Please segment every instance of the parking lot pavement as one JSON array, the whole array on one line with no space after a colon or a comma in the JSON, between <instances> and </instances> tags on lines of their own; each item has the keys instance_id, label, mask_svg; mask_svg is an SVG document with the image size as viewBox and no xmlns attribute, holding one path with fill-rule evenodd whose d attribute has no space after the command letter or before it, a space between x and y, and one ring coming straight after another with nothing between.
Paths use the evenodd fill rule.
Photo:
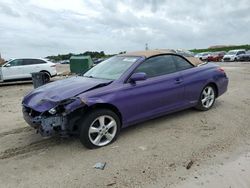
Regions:
<instances>
[{"instance_id":1,"label":"parking lot pavement","mask_svg":"<svg viewBox=\"0 0 250 188\"><path fill-rule=\"evenodd\" d=\"M159 118L124 129L116 142L106 147L95 150L85 149L76 138L61 139L57 137L49 138L42 138L23 121L21 111L21 98L32 89L32 84L5 86L0 88L0 185L7 187L103 187L168 187L181 185L187 181L199 181L204 169L211 168L215 165L223 165L250 150L250 86L250 63L234 63L217 63L224 67L230 79L228 92L217 100L214 107L210 111L202 112L190 109ZM92 167L99 162L106 162L105 170L100 170ZM209 182L203 181L204 185Z\"/></svg>"}]
</instances>

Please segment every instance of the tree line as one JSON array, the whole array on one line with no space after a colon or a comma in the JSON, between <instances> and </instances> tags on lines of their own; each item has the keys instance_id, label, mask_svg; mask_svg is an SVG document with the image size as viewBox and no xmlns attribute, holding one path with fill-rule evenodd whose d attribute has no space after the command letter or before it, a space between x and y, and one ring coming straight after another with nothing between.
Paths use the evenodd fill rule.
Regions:
<instances>
[{"instance_id":1,"label":"tree line","mask_svg":"<svg viewBox=\"0 0 250 188\"><path fill-rule=\"evenodd\" d=\"M105 51L96 52L98 51L85 51L87 52L76 54L71 53L65 54L60 54L56 55L48 56L46 58L53 61L58 61L69 60L71 56L89 56L93 59L106 58L114 55L116 54L111 55L108 55L103 52Z\"/></svg>"}]
</instances>

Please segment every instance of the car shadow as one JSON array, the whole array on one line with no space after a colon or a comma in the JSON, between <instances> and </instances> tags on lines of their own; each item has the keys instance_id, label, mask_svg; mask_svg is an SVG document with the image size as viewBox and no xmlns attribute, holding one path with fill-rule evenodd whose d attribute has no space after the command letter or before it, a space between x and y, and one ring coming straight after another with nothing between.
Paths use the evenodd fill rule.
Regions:
<instances>
[{"instance_id":1,"label":"car shadow","mask_svg":"<svg viewBox=\"0 0 250 188\"><path fill-rule=\"evenodd\" d=\"M77 135L66 138L62 138L58 136L54 136L49 138L43 138L39 135L35 133L31 133L35 130L29 128L26 133L22 131L19 131L18 134L23 134L19 136L17 134L16 137L18 139L27 140L29 141L17 147L12 146L8 149L4 151L0 152L0 159L6 159L21 155L25 155L30 156L35 153L42 150L52 148L54 149L71 148L71 150L80 150L81 152L90 151L81 144ZM200 116L201 113L207 113L202 111L199 111L193 108L188 109L166 115L144 122L132 125L121 130L120 135L117 141L105 147L98 149L98 153L104 149L107 150L112 150L113 146L123 145L122 143L128 138L126 137L131 137L139 131L141 132L146 129L153 129L161 127L166 127L166 124L168 129L172 129L173 128L177 129L181 128L173 124L172 120L180 118L184 118L189 116L193 116L195 115ZM216 107L217 108L222 105L223 101L217 100L213 107L210 111L216 111ZM1 137L6 136L5 134Z\"/></svg>"},{"instance_id":2,"label":"car shadow","mask_svg":"<svg viewBox=\"0 0 250 188\"><path fill-rule=\"evenodd\" d=\"M0 87L8 86L23 85L29 85L33 84L31 80L27 81L21 81L7 82L0 82Z\"/></svg>"},{"instance_id":3,"label":"car shadow","mask_svg":"<svg viewBox=\"0 0 250 188\"><path fill-rule=\"evenodd\" d=\"M22 80L12 81L8 81L0 82L0 87L4 86L8 86L23 85L27 85L32 84L33 86L33 81L30 79L26 80ZM48 82L50 83L61 79L65 79L67 78L59 77L54 77Z\"/></svg>"}]
</instances>

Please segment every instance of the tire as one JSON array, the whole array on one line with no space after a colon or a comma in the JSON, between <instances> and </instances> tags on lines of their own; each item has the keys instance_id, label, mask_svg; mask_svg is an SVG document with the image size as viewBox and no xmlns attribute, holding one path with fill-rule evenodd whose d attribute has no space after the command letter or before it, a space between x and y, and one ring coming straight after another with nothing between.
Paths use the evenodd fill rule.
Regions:
<instances>
[{"instance_id":1,"label":"tire","mask_svg":"<svg viewBox=\"0 0 250 188\"><path fill-rule=\"evenodd\" d=\"M116 113L110 110L106 109L96 109L98 110L93 110L88 113L82 118L80 126L80 140L83 145L88 148L91 149L99 148L107 145L110 144L116 140L118 136L120 131L121 123L119 118Z\"/></svg>"},{"instance_id":2,"label":"tire","mask_svg":"<svg viewBox=\"0 0 250 188\"><path fill-rule=\"evenodd\" d=\"M50 81L51 76L50 75L49 73L41 71L44 73L45 73L45 83L49 83Z\"/></svg>"},{"instance_id":3,"label":"tire","mask_svg":"<svg viewBox=\"0 0 250 188\"><path fill-rule=\"evenodd\" d=\"M206 111L210 109L211 109L214 104L216 97L216 91L214 87L210 85L208 85L204 87L200 95L198 103L196 107L195 108L202 111Z\"/></svg>"}]
</instances>

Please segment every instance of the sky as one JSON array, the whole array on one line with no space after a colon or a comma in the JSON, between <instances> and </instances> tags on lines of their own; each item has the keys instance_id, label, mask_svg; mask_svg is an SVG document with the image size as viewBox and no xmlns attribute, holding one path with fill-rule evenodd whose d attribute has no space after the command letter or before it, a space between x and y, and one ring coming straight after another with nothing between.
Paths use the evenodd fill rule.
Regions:
<instances>
[{"instance_id":1,"label":"sky","mask_svg":"<svg viewBox=\"0 0 250 188\"><path fill-rule=\"evenodd\" d=\"M6 0L0 0L0 52L3 58L22 57L44 57L49 55L53 55L69 53L79 53L87 51L103 51L107 54L119 53L121 51L132 51L145 49L145 44L148 43L149 49L178 48L187 49L204 48L215 45L250 44L250 0L208 0L204 1L198 0L110 0Z\"/></svg>"}]
</instances>

